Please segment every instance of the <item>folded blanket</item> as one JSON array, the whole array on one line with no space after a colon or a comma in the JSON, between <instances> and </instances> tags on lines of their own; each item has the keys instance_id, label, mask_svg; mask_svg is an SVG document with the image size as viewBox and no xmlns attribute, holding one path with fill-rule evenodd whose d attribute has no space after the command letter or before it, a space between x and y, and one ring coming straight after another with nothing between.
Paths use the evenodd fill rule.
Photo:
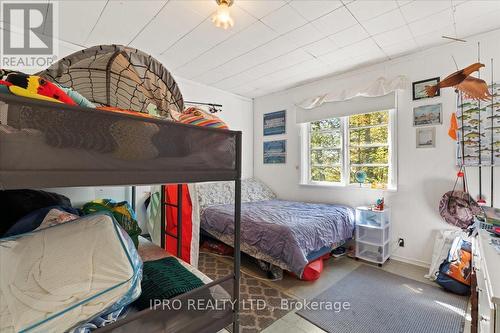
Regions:
<instances>
[{"instance_id":1,"label":"folded blanket","mask_svg":"<svg viewBox=\"0 0 500 333\"><path fill-rule=\"evenodd\" d=\"M197 288L205 285L200 279L190 272L174 257L167 257L157 260L144 262L143 267L143 278L141 284L142 293L134 304L141 310L149 308L152 301L159 300L169 299Z\"/></svg>"}]
</instances>

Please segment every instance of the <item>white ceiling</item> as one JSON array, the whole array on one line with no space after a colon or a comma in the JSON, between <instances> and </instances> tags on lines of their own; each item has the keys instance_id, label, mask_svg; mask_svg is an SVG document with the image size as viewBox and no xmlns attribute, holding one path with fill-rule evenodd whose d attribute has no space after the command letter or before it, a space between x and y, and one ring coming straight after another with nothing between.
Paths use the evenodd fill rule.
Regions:
<instances>
[{"instance_id":1,"label":"white ceiling","mask_svg":"<svg viewBox=\"0 0 500 333\"><path fill-rule=\"evenodd\" d=\"M500 0L474 0L468 1L452 0L416 1L394 0L331 0L327 1L301 0L236 0L230 10L235 22L233 29L223 30L214 26L210 18L216 7L215 0L109 1L73 1L59 1L59 37L66 52L99 44L123 44L138 48L157 57L174 75L249 97L260 96L326 75L342 72L361 65L383 61L432 46L449 42L440 36L466 37L478 33L500 28Z\"/></svg>"}]
</instances>

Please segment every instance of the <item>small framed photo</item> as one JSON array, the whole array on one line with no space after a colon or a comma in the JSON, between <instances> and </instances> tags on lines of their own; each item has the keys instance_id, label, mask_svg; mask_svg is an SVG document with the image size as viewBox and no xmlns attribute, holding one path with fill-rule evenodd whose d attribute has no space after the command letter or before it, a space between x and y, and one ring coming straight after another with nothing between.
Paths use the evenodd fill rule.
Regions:
<instances>
[{"instance_id":1,"label":"small framed photo","mask_svg":"<svg viewBox=\"0 0 500 333\"><path fill-rule=\"evenodd\" d=\"M429 98L425 90L426 85L427 86L432 86L437 84L441 81L439 77L435 77L435 78L428 79L420 81L414 82L412 83L413 99L414 100L418 100L422 99ZM438 89L436 95L432 97L440 96L440 89Z\"/></svg>"},{"instance_id":2,"label":"small framed photo","mask_svg":"<svg viewBox=\"0 0 500 333\"><path fill-rule=\"evenodd\" d=\"M264 164L286 164L286 140L277 140L275 141L268 141L263 143L263 160Z\"/></svg>"},{"instance_id":3,"label":"small framed photo","mask_svg":"<svg viewBox=\"0 0 500 333\"><path fill-rule=\"evenodd\" d=\"M442 124L442 102L437 104L427 105L418 106L413 108L413 126L417 127L420 126L438 125Z\"/></svg>"},{"instance_id":4,"label":"small framed photo","mask_svg":"<svg viewBox=\"0 0 500 333\"><path fill-rule=\"evenodd\" d=\"M436 141L436 128L434 127L427 127L425 128L417 128L416 131L416 147L419 148L434 148L436 144L435 139Z\"/></svg>"},{"instance_id":5,"label":"small framed photo","mask_svg":"<svg viewBox=\"0 0 500 333\"><path fill-rule=\"evenodd\" d=\"M283 110L264 114L263 119L263 126L264 136L276 135L285 134L286 132L286 110Z\"/></svg>"}]
</instances>

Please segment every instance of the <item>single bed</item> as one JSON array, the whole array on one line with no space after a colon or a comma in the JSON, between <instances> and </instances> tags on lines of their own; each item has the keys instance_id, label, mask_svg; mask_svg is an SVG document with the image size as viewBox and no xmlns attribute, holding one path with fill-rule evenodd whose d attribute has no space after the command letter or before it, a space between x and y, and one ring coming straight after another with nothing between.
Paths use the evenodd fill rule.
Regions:
<instances>
[{"instance_id":1,"label":"single bed","mask_svg":"<svg viewBox=\"0 0 500 333\"><path fill-rule=\"evenodd\" d=\"M289 271L301 277L305 267L310 262L329 252L334 248L344 243L353 236L354 226L354 212L351 207L339 205L312 203L278 200L269 188L255 179L243 180L242 187L241 230L241 247L242 251L258 259L265 261ZM234 208L230 202L231 198L223 193L231 193L230 189L231 185L224 182L198 185L197 189L201 212L200 224L202 229L210 235L228 245L232 245Z\"/></svg>"}]
</instances>

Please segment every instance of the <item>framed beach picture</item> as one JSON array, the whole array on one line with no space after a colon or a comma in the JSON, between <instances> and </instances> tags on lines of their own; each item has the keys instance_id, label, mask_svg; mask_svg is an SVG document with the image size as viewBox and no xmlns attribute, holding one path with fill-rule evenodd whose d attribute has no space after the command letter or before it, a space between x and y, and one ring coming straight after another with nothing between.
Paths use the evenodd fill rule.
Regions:
<instances>
[{"instance_id":1,"label":"framed beach picture","mask_svg":"<svg viewBox=\"0 0 500 333\"><path fill-rule=\"evenodd\" d=\"M421 126L438 125L442 124L442 103L427 105L418 106L413 108L413 126Z\"/></svg>"},{"instance_id":2,"label":"framed beach picture","mask_svg":"<svg viewBox=\"0 0 500 333\"><path fill-rule=\"evenodd\" d=\"M276 135L285 134L286 132L286 110L281 110L283 111L278 111L264 114L263 119L263 131L264 136Z\"/></svg>"},{"instance_id":3,"label":"framed beach picture","mask_svg":"<svg viewBox=\"0 0 500 333\"><path fill-rule=\"evenodd\" d=\"M435 139L436 141L436 128L434 127L427 127L425 128L417 128L416 131L416 147L419 148L434 148L436 144Z\"/></svg>"},{"instance_id":4,"label":"framed beach picture","mask_svg":"<svg viewBox=\"0 0 500 333\"><path fill-rule=\"evenodd\" d=\"M282 164L286 163L286 140L278 140L274 141L268 141L263 143L263 158L264 164Z\"/></svg>"},{"instance_id":5,"label":"framed beach picture","mask_svg":"<svg viewBox=\"0 0 500 333\"><path fill-rule=\"evenodd\" d=\"M432 86L437 84L441 81L439 77L435 77L435 78L428 79L415 82L412 83L413 99L414 100L418 100L426 98L429 98L425 90L426 85L427 86ZM440 96L440 89L438 89L436 95L432 97L435 97Z\"/></svg>"}]
</instances>

